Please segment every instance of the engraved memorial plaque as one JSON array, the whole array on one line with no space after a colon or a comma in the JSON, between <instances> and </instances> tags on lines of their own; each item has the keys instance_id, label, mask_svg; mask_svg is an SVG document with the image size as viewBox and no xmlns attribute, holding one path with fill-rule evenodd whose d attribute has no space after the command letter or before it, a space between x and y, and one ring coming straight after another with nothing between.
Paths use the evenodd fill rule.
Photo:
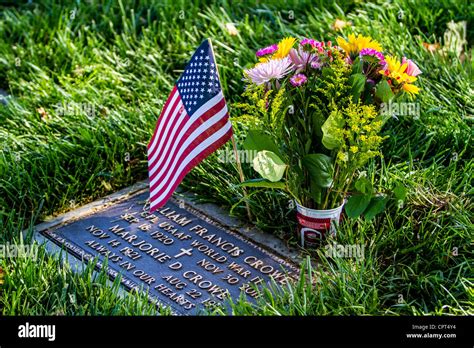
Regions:
<instances>
[{"instance_id":1,"label":"engraved memorial plaque","mask_svg":"<svg viewBox=\"0 0 474 348\"><path fill-rule=\"evenodd\" d=\"M142 289L147 292L150 300L158 304L169 306L175 314L190 315L204 313L206 308L214 306L225 306L226 300L229 296L236 300L243 292L249 301L254 301L259 295L258 288L264 284L269 284L272 280L281 285L289 281L289 276L295 269L292 265L265 248L254 243L241 234L226 228L218 222L187 204L172 198L164 207L150 215L147 204L148 190L143 189L127 197L116 202L103 205L77 217L70 213L68 219L60 219L60 222L38 230L40 234L56 244L81 261L86 262L97 258L97 268L106 267L110 278L115 279L120 273L122 285L127 289Z\"/></svg>"}]
</instances>

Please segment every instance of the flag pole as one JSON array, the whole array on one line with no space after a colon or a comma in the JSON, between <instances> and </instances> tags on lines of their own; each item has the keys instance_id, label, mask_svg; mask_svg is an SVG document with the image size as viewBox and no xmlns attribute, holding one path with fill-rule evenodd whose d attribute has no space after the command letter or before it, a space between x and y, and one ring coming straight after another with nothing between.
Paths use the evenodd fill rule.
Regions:
<instances>
[{"instance_id":1,"label":"flag pole","mask_svg":"<svg viewBox=\"0 0 474 348\"><path fill-rule=\"evenodd\" d=\"M239 174L241 183L243 183L245 180L240 159L237 148L234 134L232 131L231 142L232 140L233 149L237 167ZM248 218L251 223L252 219L252 216L250 208L247 199L246 201L247 195L247 191L246 187L242 187L243 190L246 208ZM212 53L214 57L214 60L216 64L216 71L220 81L221 81L219 71L217 65L217 61L216 61L214 52L212 42L210 38L208 38L209 45Z\"/></svg>"}]
</instances>

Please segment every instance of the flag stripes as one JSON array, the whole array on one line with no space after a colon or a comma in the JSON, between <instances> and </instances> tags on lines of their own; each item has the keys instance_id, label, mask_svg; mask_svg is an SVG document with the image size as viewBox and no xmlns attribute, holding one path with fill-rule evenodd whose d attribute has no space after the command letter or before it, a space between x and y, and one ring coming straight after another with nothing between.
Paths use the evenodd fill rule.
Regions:
<instances>
[{"instance_id":1,"label":"flag stripes","mask_svg":"<svg viewBox=\"0 0 474 348\"><path fill-rule=\"evenodd\" d=\"M150 208L151 212L164 205L187 173L195 166L219 147L229 140L232 135L232 129L224 96L221 89L214 56L208 42L204 41L196 52L172 91L162 110L153 135L148 145L148 156L150 187Z\"/></svg>"}]
</instances>

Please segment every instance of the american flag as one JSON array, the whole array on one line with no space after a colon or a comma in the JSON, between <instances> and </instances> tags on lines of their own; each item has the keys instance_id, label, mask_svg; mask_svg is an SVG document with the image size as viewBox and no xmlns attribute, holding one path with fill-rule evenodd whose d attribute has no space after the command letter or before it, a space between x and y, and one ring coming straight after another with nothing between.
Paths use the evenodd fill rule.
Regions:
<instances>
[{"instance_id":1,"label":"american flag","mask_svg":"<svg viewBox=\"0 0 474 348\"><path fill-rule=\"evenodd\" d=\"M162 110L153 135L148 145L148 159L150 186L150 211L152 212L164 205L187 173L205 158L230 139L232 135L232 128L229 119L227 105L222 91L214 55L210 41L206 39L195 52L174 87Z\"/></svg>"}]
</instances>

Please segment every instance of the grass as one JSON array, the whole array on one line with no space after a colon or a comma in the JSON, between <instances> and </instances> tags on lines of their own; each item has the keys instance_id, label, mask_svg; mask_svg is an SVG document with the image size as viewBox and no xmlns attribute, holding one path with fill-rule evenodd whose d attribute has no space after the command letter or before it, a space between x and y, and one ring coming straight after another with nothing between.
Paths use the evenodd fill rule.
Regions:
<instances>
[{"instance_id":1,"label":"grass","mask_svg":"<svg viewBox=\"0 0 474 348\"><path fill-rule=\"evenodd\" d=\"M365 258L326 258L323 248L310 256L320 258L317 269L305 264L299 281L282 290L266 291L256 307L240 299L231 305L234 314L363 315L455 315L474 314L473 266L472 139L473 104L472 81L473 4L463 1L394 0L389 3L352 1L290 1L286 3L252 1L244 3L185 1L91 1L61 5L56 0L0 5L0 87L10 95L7 105L0 105L0 243L20 243L20 232L48 216L69 210L147 177L145 149L164 101L190 54L204 38L212 37L226 96L230 104L241 101L241 69L254 59L254 51L289 34L334 40L338 33L331 26L337 18L352 22L352 27L344 29L343 34L353 31L371 36L393 53L414 58L422 69L419 118L403 117L390 121L385 131L390 137L384 144L384 158L373 162L364 169L380 190L387 190L402 182L409 193L403 206L390 205L386 212L372 221L360 220L343 222L334 242L345 245L364 244ZM5 272L1 289L0 310L4 315L67 314L150 314L156 312L141 293L121 296L117 283L108 287L104 273L93 277L90 266L76 274L55 258L48 258L41 249L37 263L27 259L3 259L0 266ZM198 199L223 205L242 219L246 219L242 193L235 185L239 180L235 165L218 163L214 154L188 175L182 186L198 194ZM293 213L281 192L253 192L248 202L254 213L253 223L269 233L274 233L295 246ZM451 20L468 22L466 56L463 62L454 54L443 55L426 51L422 42L443 42L443 34ZM234 129L239 141L249 124L234 122ZM224 27L229 21L236 25L240 35L231 36ZM244 163L245 176L254 177L252 169Z\"/></svg>"}]
</instances>

